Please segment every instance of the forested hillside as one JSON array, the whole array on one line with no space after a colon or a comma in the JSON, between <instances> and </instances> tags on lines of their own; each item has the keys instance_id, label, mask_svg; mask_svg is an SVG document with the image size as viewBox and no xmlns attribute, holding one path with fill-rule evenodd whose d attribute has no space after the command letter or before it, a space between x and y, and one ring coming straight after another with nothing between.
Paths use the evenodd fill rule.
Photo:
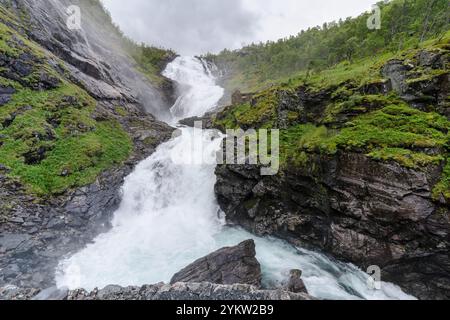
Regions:
<instances>
[{"instance_id":1,"label":"forested hillside","mask_svg":"<svg viewBox=\"0 0 450 320\"><path fill-rule=\"evenodd\" d=\"M381 2L377 4L381 10L381 28L372 30L368 28L367 23L372 13L367 12L356 18L350 18L329 23L302 31L298 35L272 42L253 44L240 50L234 51L225 50L218 55L208 55L209 59L213 60L225 73L225 85L229 92L239 89L246 91L253 91L294 76L307 80L315 72L343 63L354 62L368 57L401 51L406 48L419 47L428 39L443 37L448 28L449 16L449 2L445 0L394 0L387 2Z\"/></svg>"}]
</instances>

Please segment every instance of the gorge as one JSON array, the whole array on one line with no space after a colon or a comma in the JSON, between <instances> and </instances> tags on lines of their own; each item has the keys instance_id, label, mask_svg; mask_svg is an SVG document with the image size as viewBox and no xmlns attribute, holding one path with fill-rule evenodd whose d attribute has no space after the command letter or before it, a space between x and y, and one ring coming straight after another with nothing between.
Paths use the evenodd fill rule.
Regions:
<instances>
[{"instance_id":1,"label":"gorge","mask_svg":"<svg viewBox=\"0 0 450 320\"><path fill-rule=\"evenodd\" d=\"M439 14L427 32L413 30L399 46L396 37L380 36L393 51L370 50L380 42L361 41L361 46L334 53L328 37L333 34L352 39L361 35L367 15L311 30L292 38L201 57L180 56L169 50L137 44L123 35L98 0L0 0L0 299L136 299L280 299L381 300L450 299L449 128L449 91L450 35ZM280 172L274 176L262 176L260 165L216 163L227 129L280 129ZM223 249L227 253L250 238L255 247L238 259L235 272L260 264L262 283L224 284L220 274L236 267L217 256L219 272L208 257ZM74 2L81 7L83 28L75 32L66 29L66 7ZM309 295L285 291L292 270L300 274ZM422 10L423 0L410 1L411 13L402 20L405 28L416 29L413 12ZM207 269L207 282L168 283L181 273L186 279ZM380 271L381 287L374 289L368 271ZM382 8L386 14L402 8L396 0ZM444 1L437 0L429 15L443 7ZM331 52L329 56L315 59L315 48L321 54ZM195 121L203 121L203 129L192 128ZM329 47L316 44L322 37ZM419 37L417 45L407 42ZM373 31L367 38L379 36Z\"/></svg>"},{"instance_id":2,"label":"gorge","mask_svg":"<svg viewBox=\"0 0 450 320\"><path fill-rule=\"evenodd\" d=\"M222 139L217 132L209 131L202 137L205 155L190 154L197 151L193 146L195 137L191 129L181 128L181 136L161 145L153 155L139 164L134 172L126 178L121 206L114 216L112 231L100 236L84 250L62 262L57 279L58 286L72 289L83 288L90 290L111 284L140 286L148 283L168 282L173 274L191 262L219 248L236 244L249 238L255 239L258 259L262 264L265 288L280 287L291 269L301 269L309 292L312 296L323 299L411 299L392 284L383 283L381 291L369 289L367 285L368 275L353 266L335 261L321 254L293 247L277 239L256 237L237 227L227 226L218 214L220 210L215 198L214 187L216 182L215 165L203 165L201 159L212 158L205 163L213 163ZM216 85L211 73L198 58L181 57L169 64L164 74L181 85L182 92L173 108L175 120L195 115L200 116L216 107L223 93ZM185 159L200 159L200 162L182 161Z\"/></svg>"}]
</instances>

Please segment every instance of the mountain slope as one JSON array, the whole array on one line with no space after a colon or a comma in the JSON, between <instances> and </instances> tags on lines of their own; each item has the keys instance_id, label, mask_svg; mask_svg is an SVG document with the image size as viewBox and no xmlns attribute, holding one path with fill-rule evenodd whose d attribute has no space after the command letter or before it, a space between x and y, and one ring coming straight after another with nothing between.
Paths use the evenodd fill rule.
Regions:
<instances>
[{"instance_id":1,"label":"mountain slope","mask_svg":"<svg viewBox=\"0 0 450 320\"><path fill-rule=\"evenodd\" d=\"M80 248L108 226L112 212L117 208L120 198L120 187L137 162L149 156L161 142L170 138L173 129L158 120L167 117L173 99L170 82L158 74L174 56L173 52L137 45L126 39L112 23L99 1L68 1L0 0L0 15L0 270L0 286L11 284L23 287L43 288L53 284L55 265L62 256ZM66 25L66 8L73 4L79 4L82 14L82 30L69 30Z\"/></svg>"},{"instance_id":2,"label":"mountain slope","mask_svg":"<svg viewBox=\"0 0 450 320\"><path fill-rule=\"evenodd\" d=\"M349 18L324 24L301 32L296 36L260 44L254 44L235 51L225 50L217 55L208 55L209 59L215 62L221 70L222 82L228 92L227 99L228 103L231 93L238 89L246 92L260 90L294 78L298 81L306 81L317 72L337 65L366 59L376 55L395 53L404 49L419 46L429 39L441 37L448 29L450 11L448 1L444 0L394 0L378 3L381 12L380 29L368 30L367 23L372 13L365 13L353 19Z\"/></svg>"},{"instance_id":3,"label":"mountain slope","mask_svg":"<svg viewBox=\"0 0 450 320\"><path fill-rule=\"evenodd\" d=\"M423 42L418 49L414 45L397 52L389 52L319 70L305 78L293 78L256 93L242 94L238 92L233 95L233 104L212 115L213 126L220 129L280 129L280 173L275 176L261 176L259 166L225 164L217 168L216 194L228 220L239 224L260 235L276 235L299 245L322 249L336 257L356 264L364 269L377 264L382 270L382 279L401 285L407 291L422 299L448 299L450 290L450 178L449 173L450 120L449 82L450 72L450 33Z\"/></svg>"}]
</instances>

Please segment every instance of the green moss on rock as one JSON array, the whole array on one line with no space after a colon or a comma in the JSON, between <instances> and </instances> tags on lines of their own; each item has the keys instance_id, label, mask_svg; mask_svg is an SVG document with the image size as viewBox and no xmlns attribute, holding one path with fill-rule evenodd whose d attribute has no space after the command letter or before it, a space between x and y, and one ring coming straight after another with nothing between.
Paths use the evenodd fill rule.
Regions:
<instances>
[{"instance_id":1,"label":"green moss on rock","mask_svg":"<svg viewBox=\"0 0 450 320\"><path fill-rule=\"evenodd\" d=\"M72 188L92 183L101 172L121 163L129 157L133 147L131 139L118 122L112 118L101 121L95 120L92 115L96 107L96 101L84 90L63 77L48 63L48 59L59 61L37 45L26 39L10 28L0 22L0 52L10 58L16 59L23 54L27 54L27 61L33 69L29 76L20 80L7 78L6 74L0 75L0 84L14 88L15 92L7 103L0 107L0 164L8 168L7 174L12 179L17 179L31 192L41 196L60 193ZM46 88L38 85L42 73L55 78L55 85Z\"/></svg>"},{"instance_id":2,"label":"green moss on rock","mask_svg":"<svg viewBox=\"0 0 450 320\"><path fill-rule=\"evenodd\" d=\"M448 204L450 201L450 157L447 157L446 162L446 164L443 171L441 180L437 183L433 190L433 198L437 200L444 199Z\"/></svg>"}]
</instances>

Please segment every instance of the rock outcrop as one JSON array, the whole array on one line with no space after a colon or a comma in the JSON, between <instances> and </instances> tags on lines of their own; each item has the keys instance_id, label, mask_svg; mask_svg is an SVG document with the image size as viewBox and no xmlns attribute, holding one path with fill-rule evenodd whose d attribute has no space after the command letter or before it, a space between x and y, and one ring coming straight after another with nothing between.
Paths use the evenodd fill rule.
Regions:
<instances>
[{"instance_id":1,"label":"rock outcrop","mask_svg":"<svg viewBox=\"0 0 450 320\"><path fill-rule=\"evenodd\" d=\"M450 287L450 218L447 208L432 201L430 195L434 180L432 172L428 174L404 168L396 164L374 161L361 154L341 154L333 158L317 158L314 164L317 174L304 170L291 168L277 176L262 177L258 168L253 166L219 166L216 171L218 177L216 191L221 207L227 214L227 219L238 224L259 235L275 235L286 239L298 245L320 248L343 260L352 262L364 268L375 264L383 269L383 280L400 284L406 289L422 298L436 298L447 299Z\"/></svg>"},{"instance_id":2,"label":"rock outcrop","mask_svg":"<svg viewBox=\"0 0 450 320\"><path fill-rule=\"evenodd\" d=\"M253 240L247 240L234 247L223 248L207 256L196 261L173 276L171 280L171 284L179 282L209 282L217 284L231 285L236 284L247 284L259 287L261 286L261 268L259 263L256 258L255 244Z\"/></svg>"},{"instance_id":3,"label":"rock outcrop","mask_svg":"<svg viewBox=\"0 0 450 320\"><path fill-rule=\"evenodd\" d=\"M422 299L450 299L450 209L448 199L434 191L435 186L443 179L448 152L447 147L422 149L416 142L407 152L419 151L425 156L440 155L440 160L422 165L403 165L394 158L386 159L371 156L369 146L349 135L355 145L334 145L331 153L326 150L327 135L333 135L355 126L354 119L364 119L389 104L402 104L413 113L420 109L424 118L434 114L445 122L449 107L448 94L448 51L419 51L413 62L390 60L380 72L383 80L356 88L352 81L316 90L303 86L290 90L268 91L254 99L264 99L265 105L274 104L270 114L273 118L267 119L267 112L261 116L257 113L262 104L247 110L248 114L234 113L232 105L219 112L215 119L216 127L221 130L228 125L246 128L266 126L289 130L282 138L292 140L282 142L282 152L295 150L294 157L286 160L292 153L286 155L280 171L276 176L260 176L260 167L253 165L221 165L216 168L217 180L215 189L219 202L229 221L238 224L259 235L276 235L300 246L319 248L342 260L354 263L364 269L377 264L382 270L382 280L397 283L408 292ZM304 137L302 132L288 129L315 126L317 135ZM378 134L384 131L374 123L372 129ZM399 124L393 123L392 128L409 119L398 116ZM329 111L342 102L336 113ZM449 128L442 128L441 134L446 135ZM314 147L315 139L324 141ZM406 148L400 142L394 148ZM351 95L341 94L350 89ZM366 135L363 129L360 134L365 139ZM354 108L352 98L357 100Z\"/></svg>"},{"instance_id":4,"label":"rock outcrop","mask_svg":"<svg viewBox=\"0 0 450 320\"><path fill-rule=\"evenodd\" d=\"M298 293L304 293L308 294L307 289L301 277L302 277L302 271L300 270L291 270L290 273L290 277L287 285L287 289L289 292Z\"/></svg>"},{"instance_id":5,"label":"rock outcrop","mask_svg":"<svg viewBox=\"0 0 450 320\"><path fill-rule=\"evenodd\" d=\"M389 80L388 85L388 89L393 90L398 93L400 97L416 108L425 111L429 109L431 104L440 113L450 117L450 108L447 101L450 86L449 82L450 78L448 72L442 72L434 77L421 77L417 78L415 68L438 70L446 70L449 56L438 51L431 51L423 50L416 55L417 65L403 62L405 61L395 59L388 62L383 68L381 72L384 77Z\"/></svg>"}]
</instances>

